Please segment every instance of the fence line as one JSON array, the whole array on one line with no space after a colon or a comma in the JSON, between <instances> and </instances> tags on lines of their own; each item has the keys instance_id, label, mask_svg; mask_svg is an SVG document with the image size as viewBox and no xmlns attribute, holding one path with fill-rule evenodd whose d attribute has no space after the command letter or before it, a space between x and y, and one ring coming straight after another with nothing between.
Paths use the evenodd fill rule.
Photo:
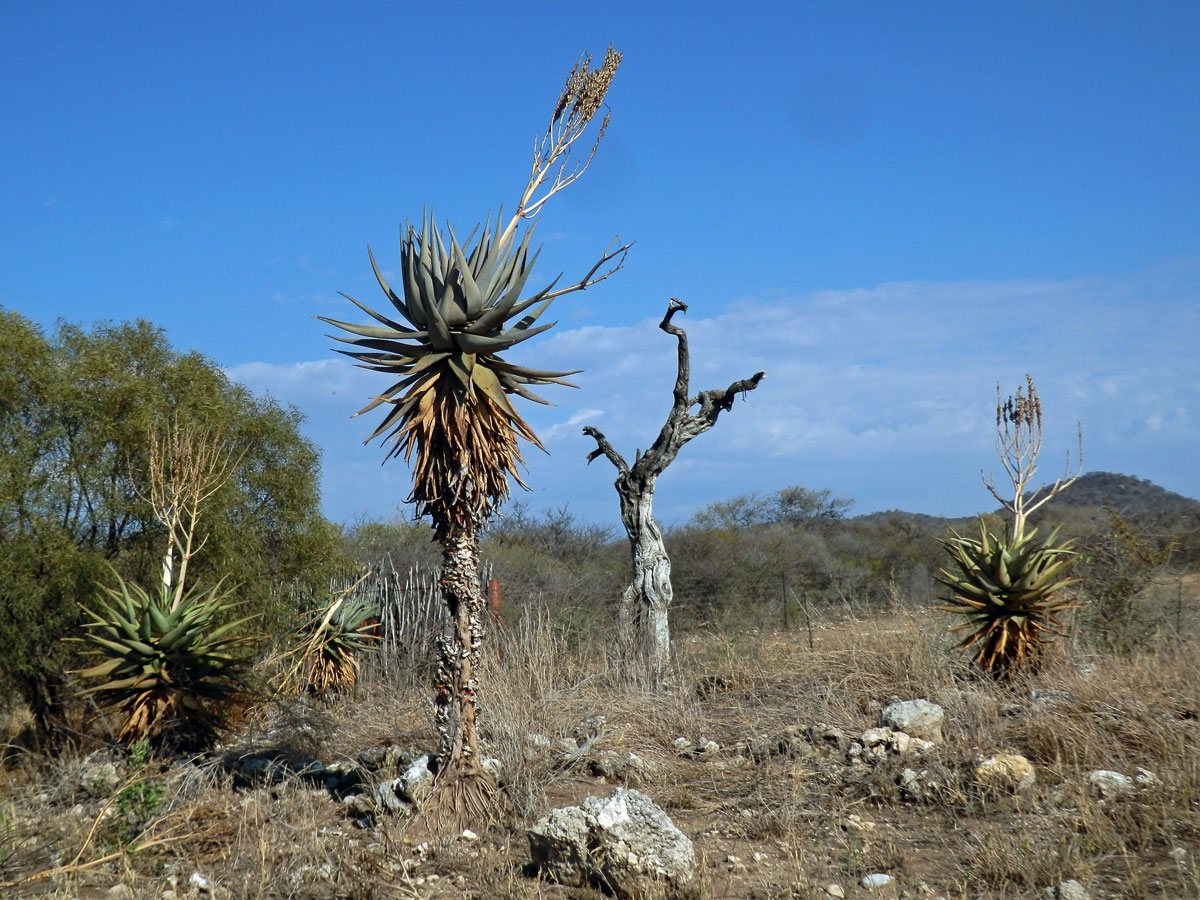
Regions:
<instances>
[{"instance_id":1,"label":"fence line","mask_svg":"<svg viewBox=\"0 0 1200 900\"><path fill-rule=\"evenodd\" d=\"M419 666L432 661L436 640L450 626L439 586L440 572L439 568L425 569L414 563L404 573L397 567L392 555L388 553L368 568L371 574L356 586L348 596L366 601L374 607L379 623L379 650L362 658L361 678L368 681L385 680L411 670L415 661ZM330 589L333 596L350 588L361 574L339 576L331 579ZM481 586L486 596L488 584L492 577L492 565L486 562L481 568Z\"/></svg>"}]
</instances>

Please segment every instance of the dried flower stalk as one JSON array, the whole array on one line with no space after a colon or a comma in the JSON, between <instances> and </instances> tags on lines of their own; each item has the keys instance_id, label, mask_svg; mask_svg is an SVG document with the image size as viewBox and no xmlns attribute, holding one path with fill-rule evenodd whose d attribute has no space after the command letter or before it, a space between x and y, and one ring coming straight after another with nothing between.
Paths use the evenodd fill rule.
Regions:
<instances>
[{"instance_id":1,"label":"dried flower stalk","mask_svg":"<svg viewBox=\"0 0 1200 900\"><path fill-rule=\"evenodd\" d=\"M1018 541L1023 535L1028 516L1072 484L1082 471L1083 453L1081 424L1077 423L1079 449L1078 464L1074 474L1070 474L1070 455L1068 450L1064 474L1051 485L1040 487L1027 496L1025 492L1038 469L1036 460L1042 446L1042 404L1031 376L1027 374L1025 391L1019 387L1015 396L1002 398L997 384L996 431L996 447L1003 467L1013 486L1013 499L1007 499L998 492L993 474L982 478L987 489L1013 516L1013 538Z\"/></svg>"}]
</instances>

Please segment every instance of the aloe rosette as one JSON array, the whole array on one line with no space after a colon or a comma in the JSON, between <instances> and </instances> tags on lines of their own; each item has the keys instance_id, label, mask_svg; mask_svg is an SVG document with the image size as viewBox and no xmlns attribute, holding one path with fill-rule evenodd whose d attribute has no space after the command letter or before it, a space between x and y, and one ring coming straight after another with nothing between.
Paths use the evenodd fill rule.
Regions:
<instances>
[{"instance_id":1,"label":"aloe rosette","mask_svg":"<svg viewBox=\"0 0 1200 900\"><path fill-rule=\"evenodd\" d=\"M1037 528L1015 538L1010 534L992 535L980 519L978 540L953 533L942 541L953 564L950 569L942 568L936 580L951 590L951 595L939 609L963 615L967 620L952 627L950 631L969 631L958 646L965 650L975 647L973 661L989 674L1006 676L1024 663L1037 657L1054 635L1064 636L1067 628L1058 615L1077 605L1064 588L1080 580L1066 576L1066 571L1075 558L1072 539L1057 543L1060 528L1055 528L1044 542L1036 540Z\"/></svg>"},{"instance_id":2,"label":"aloe rosette","mask_svg":"<svg viewBox=\"0 0 1200 900\"><path fill-rule=\"evenodd\" d=\"M95 694L102 705L125 715L119 738L133 740L159 735L172 723L189 726L193 732L210 733L218 723L211 705L230 698L240 689L240 676L245 664L245 648L254 638L237 633L253 616L218 624L232 610L241 604L219 585L181 595L163 586L155 596L117 576L118 588L101 587L106 599L97 600L95 608L81 607L90 620L82 640L89 645L87 652L103 658L97 665L74 672L80 679L104 681L84 689L83 694Z\"/></svg>"},{"instance_id":3,"label":"aloe rosette","mask_svg":"<svg viewBox=\"0 0 1200 900\"><path fill-rule=\"evenodd\" d=\"M576 372L543 371L507 362L500 354L552 327L554 323L535 324L557 295L553 282L525 299L520 298L539 251L529 251L533 228L527 229L519 242L498 223L468 236L466 251L449 227L445 239L427 215L419 229L408 223L401 244L401 291L397 293L379 270L372 252L368 251L374 275L398 316L384 315L347 296L350 301L380 324L361 325L320 317L353 337L330 336L356 348L338 351L357 360L360 367L396 376L397 381L355 415L386 405L386 414L367 442L382 434L391 445L387 458L402 455L409 461L415 453L412 496L418 515L432 511L438 531L483 521L508 494L507 475L523 485L516 465L522 460L515 439L517 435L540 448L540 441L512 404L509 394L546 404L529 386L559 382Z\"/></svg>"},{"instance_id":4,"label":"aloe rosette","mask_svg":"<svg viewBox=\"0 0 1200 900\"><path fill-rule=\"evenodd\" d=\"M308 689L319 696L349 689L357 682L359 671L358 655L372 651L378 646L378 622L375 605L364 598L347 598L336 602L333 607L314 618L302 651L306 664Z\"/></svg>"}]
</instances>

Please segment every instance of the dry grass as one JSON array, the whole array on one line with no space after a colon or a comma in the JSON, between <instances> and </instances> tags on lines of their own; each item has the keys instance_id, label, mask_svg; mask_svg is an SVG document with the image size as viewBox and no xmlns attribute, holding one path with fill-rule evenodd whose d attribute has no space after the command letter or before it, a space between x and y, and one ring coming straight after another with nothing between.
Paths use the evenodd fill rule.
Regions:
<instances>
[{"instance_id":1,"label":"dry grass","mask_svg":"<svg viewBox=\"0 0 1200 900\"><path fill-rule=\"evenodd\" d=\"M893 896L980 900L1039 897L1045 887L1071 877L1086 883L1093 898L1200 898L1200 648L1180 643L1132 656L1098 655L1068 644L1039 673L1006 686L979 679L948 651L938 615L899 609L874 619L848 618L818 623L810 650L806 633L692 634L677 640L675 684L664 694L631 693L608 668L604 646L564 627L545 610L532 612L491 636L483 682L485 751L500 761L501 785L512 805L508 821L479 831L478 839L432 838L415 822L384 815L362 828L329 791L298 778L259 787L235 788L217 764L163 764L149 773L166 785L164 797L130 845L119 843L120 824L132 814L113 798L118 785L82 787L79 760L29 761L0 786L0 878L3 896L98 897L117 883L128 884L136 897L186 896L194 871L212 883L218 898L583 898L600 893L547 884L524 873L528 850L523 829L550 809L612 790L587 764L598 752L633 753L643 761L631 783L650 794L694 842L702 866L693 897L822 898L824 885L839 883L852 898L862 875L882 870L895 878ZM365 748L393 745L420 750L434 744L430 693L371 683L332 708L289 699L256 709L227 749L230 753L269 746L295 758L354 761ZM822 723L854 736L873 725L888 699L932 699L946 709L945 741L920 760L898 758L872 766L848 766L843 752L793 739L798 729ZM1039 770L1036 787L1020 796L985 795L971 780L976 760L1000 751L1025 754ZM1140 765L1162 782L1132 797L1102 800L1089 789L1084 776L1097 767L1132 773ZM93 861L115 852L109 862L34 882L20 880L52 866ZM905 767L923 770L928 790L917 799L897 785ZM721 749L695 757L678 754L671 744L681 735L699 746L713 740ZM566 761L554 742L591 740L589 755ZM171 839L133 854L119 851L161 834Z\"/></svg>"}]
</instances>

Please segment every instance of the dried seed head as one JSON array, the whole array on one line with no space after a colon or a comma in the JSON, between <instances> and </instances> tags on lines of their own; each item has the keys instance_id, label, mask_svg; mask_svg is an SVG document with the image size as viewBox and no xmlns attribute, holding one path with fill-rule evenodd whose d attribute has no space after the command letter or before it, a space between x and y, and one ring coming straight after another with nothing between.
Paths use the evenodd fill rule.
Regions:
<instances>
[{"instance_id":1,"label":"dried seed head","mask_svg":"<svg viewBox=\"0 0 1200 900\"><path fill-rule=\"evenodd\" d=\"M610 46L606 52L602 65L596 69L590 69L591 55L585 54L577 61L569 74L551 120L557 123L569 106L568 121L577 127L584 127L600 108L623 55Z\"/></svg>"}]
</instances>

